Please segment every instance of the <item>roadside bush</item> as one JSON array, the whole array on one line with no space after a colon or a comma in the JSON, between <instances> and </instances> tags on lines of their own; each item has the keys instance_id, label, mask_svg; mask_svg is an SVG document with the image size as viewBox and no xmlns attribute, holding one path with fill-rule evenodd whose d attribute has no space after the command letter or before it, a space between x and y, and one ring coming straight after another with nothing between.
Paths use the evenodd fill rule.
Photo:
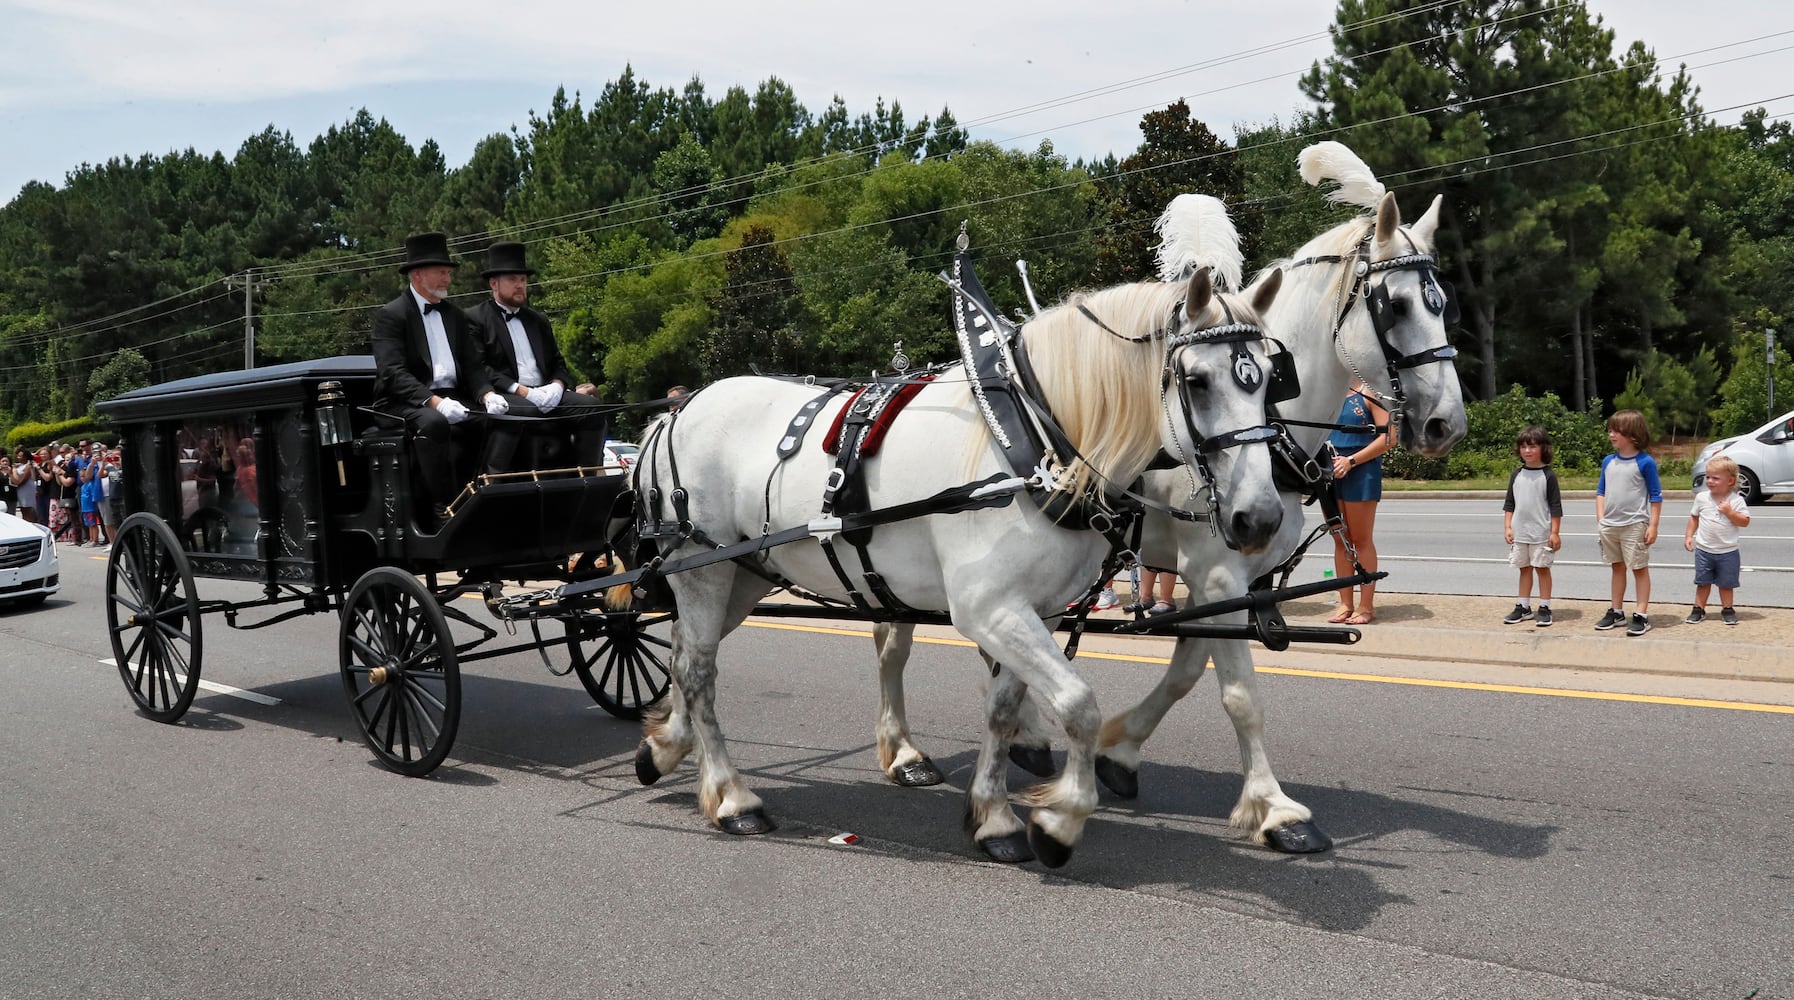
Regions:
<instances>
[{"instance_id":1,"label":"roadside bush","mask_svg":"<svg viewBox=\"0 0 1794 1000\"><path fill-rule=\"evenodd\" d=\"M1385 457L1385 474L1396 479L1466 479L1506 477L1518 461L1514 448L1515 439L1524 427L1538 423L1552 436L1555 466L1560 472L1591 473L1598 469L1600 459L1610 450L1603 419L1597 415L1578 413L1567 408L1554 393L1532 398L1517 384L1502 396L1467 404L1468 435L1446 458L1431 459L1396 448Z\"/></svg>"},{"instance_id":2,"label":"roadside bush","mask_svg":"<svg viewBox=\"0 0 1794 1000\"><path fill-rule=\"evenodd\" d=\"M34 448L48 443L53 440L62 440L72 437L110 437L99 420L89 417L82 417L70 420L52 423L28 422L17 424L8 431L5 438L6 448L9 452L21 445Z\"/></svg>"}]
</instances>

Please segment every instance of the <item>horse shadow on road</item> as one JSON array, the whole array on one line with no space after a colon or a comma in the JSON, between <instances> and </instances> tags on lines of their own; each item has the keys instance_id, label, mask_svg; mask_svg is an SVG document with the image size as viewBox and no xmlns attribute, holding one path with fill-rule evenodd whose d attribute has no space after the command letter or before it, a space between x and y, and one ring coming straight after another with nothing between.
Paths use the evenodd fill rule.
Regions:
<instances>
[{"instance_id":1,"label":"horse shadow on road","mask_svg":"<svg viewBox=\"0 0 1794 1000\"><path fill-rule=\"evenodd\" d=\"M1067 880L1168 896L1329 930L1362 931L1387 907L1416 901L1388 887L1403 871L1440 854L1437 846L1413 846L1424 837L1448 843L1448 850L1522 861L1546 855L1554 828L1515 823L1376 793L1318 786L1286 785L1286 790L1315 809L1317 821L1336 841L1333 851L1302 857L1277 854L1232 834L1226 820L1241 787L1238 774L1150 764L1141 777L1149 789L1132 804L1105 796L1069 866L1050 872L1033 862L1016 868L1018 876ZM876 770L871 746L828 750L731 740L731 750L749 785L763 797L769 815L781 826L770 839L831 850L826 838L843 832L858 835L857 849L904 857L920 865L989 864L961 828L964 792L976 754L971 748L935 760L950 777L946 785L920 789L898 788ZM604 803L622 795L647 794L669 811L657 828L722 838L698 813L690 762L652 789L635 788L625 766L604 769L613 794L569 813L604 819ZM1029 777L1012 770L1011 788L1019 790ZM754 840L743 840L740 850L757 850Z\"/></svg>"}]
</instances>

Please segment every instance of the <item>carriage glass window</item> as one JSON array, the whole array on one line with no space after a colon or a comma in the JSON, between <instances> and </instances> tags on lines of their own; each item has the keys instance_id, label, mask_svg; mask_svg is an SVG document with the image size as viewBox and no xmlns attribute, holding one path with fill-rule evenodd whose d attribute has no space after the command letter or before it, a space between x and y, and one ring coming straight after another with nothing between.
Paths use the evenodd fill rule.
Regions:
<instances>
[{"instance_id":1,"label":"carriage glass window","mask_svg":"<svg viewBox=\"0 0 1794 1000\"><path fill-rule=\"evenodd\" d=\"M178 538L188 551L254 556L254 540L259 520L257 471L252 422L248 417L182 423L176 434L181 504Z\"/></svg>"}]
</instances>

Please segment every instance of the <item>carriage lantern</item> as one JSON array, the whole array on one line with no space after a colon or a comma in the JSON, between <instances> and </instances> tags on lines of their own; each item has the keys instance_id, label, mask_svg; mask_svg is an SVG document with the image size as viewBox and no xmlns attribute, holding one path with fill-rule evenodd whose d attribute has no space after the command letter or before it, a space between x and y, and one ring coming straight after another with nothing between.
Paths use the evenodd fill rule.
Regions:
<instances>
[{"instance_id":1,"label":"carriage lantern","mask_svg":"<svg viewBox=\"0 0 1794 1000\"><path fill-rule=\"evenodd\" d=\"M342 389L342 383L337 381L326 381L319 384L316 415L321 444L326 447L336 449L336 462L339 478L339 485L346 485L346 474L341 448L353 441L353 433L346 397Z\"/></svg>"}]
</instances>

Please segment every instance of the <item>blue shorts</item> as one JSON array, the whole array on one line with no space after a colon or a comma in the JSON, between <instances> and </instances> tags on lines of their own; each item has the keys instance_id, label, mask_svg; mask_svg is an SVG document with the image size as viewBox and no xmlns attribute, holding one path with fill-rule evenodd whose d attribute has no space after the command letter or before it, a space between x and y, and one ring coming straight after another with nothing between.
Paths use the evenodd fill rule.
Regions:
<instances>
[{"instance_id":1,"label":"blue shorts","mask_svg":"<svg viewBox=\"0 0 1794 1000\"><path fill-rule=\"evenodd\" d=\"M1356 502L1379 501L1382 493L1382 478L1381 461L1380 459L1351 469L1344 478L1335 481L1338 500Z\"/></svg>"},{"instance_id":2,"label":"blue shorts","mask_svg":"<svg viewBox=\"0 0 1794 1000\"><path fill-rule=\"evenodd\" d=\"M1694 582L1696 586L1714 585L1723 590L1738 589L1741 573L1741 558L1739 550L1722 553L1711 553L1697 548L1695 552L1695 571Z\"/></svg>"}]
</instances>

